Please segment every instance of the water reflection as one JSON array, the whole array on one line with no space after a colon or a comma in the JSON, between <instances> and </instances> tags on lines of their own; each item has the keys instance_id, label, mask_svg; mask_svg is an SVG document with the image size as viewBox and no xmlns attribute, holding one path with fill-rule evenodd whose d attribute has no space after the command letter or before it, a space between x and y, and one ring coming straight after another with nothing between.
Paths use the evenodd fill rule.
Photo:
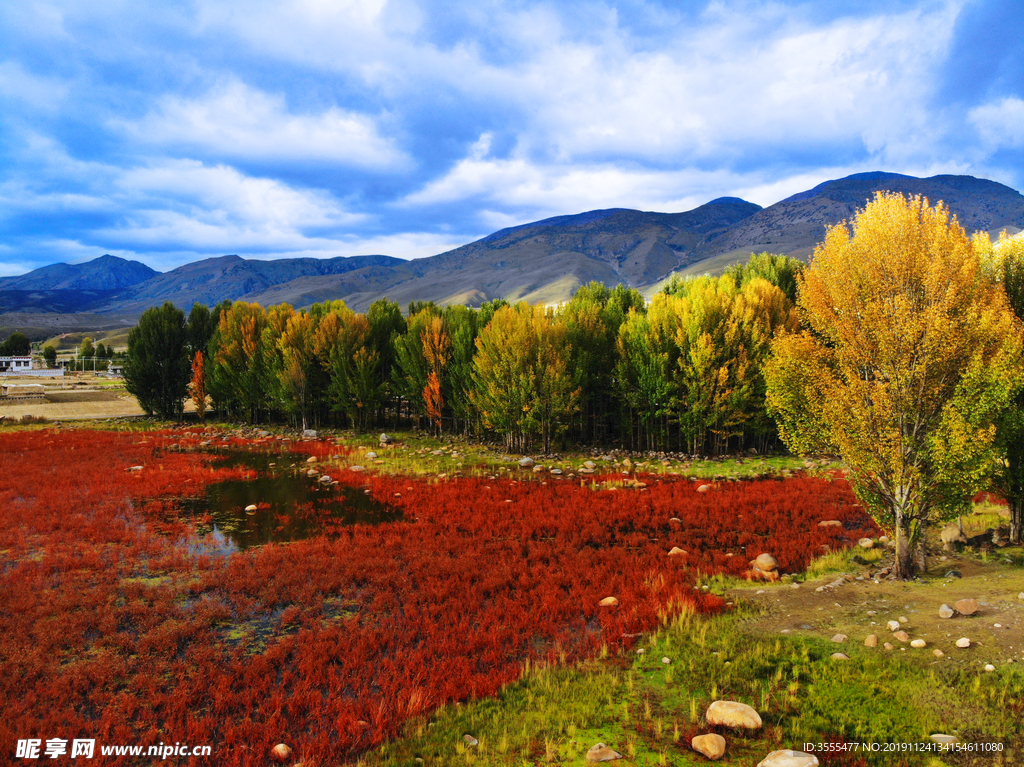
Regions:
<instances>
[{"instance_id":1,"label":"water reflection","mask_svg":"<svg viewBox=\"0 0 1024 767\"><path fill-rule=\"evenodd\" d=\"M338 484L333 486L322 484L318 477L308 477L304 456L231 450L217 452L231 465L242 465L259 473L249 480L233 480L209 485L203 498L183 500L182 513L197 519L202 553L220 555L273 542L285 542L336 532L342 527L357 523L375 524L401 518L401 512L393 507L375 501L360 488ZM340 467L322 467L322 471L339 473L347 470Z\"/></svg>"}]
</instances>

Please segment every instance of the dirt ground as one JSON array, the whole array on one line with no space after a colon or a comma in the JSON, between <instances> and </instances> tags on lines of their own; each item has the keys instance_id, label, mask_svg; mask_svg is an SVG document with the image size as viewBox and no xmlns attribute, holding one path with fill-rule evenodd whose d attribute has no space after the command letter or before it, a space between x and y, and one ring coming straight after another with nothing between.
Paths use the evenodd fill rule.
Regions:
<instances>
[{"instance_id":1,"label":"dirt ground","mask_svg":"<svg viewBox=\"0 0 1024 767\"><path fill-rule=\"evenodd\" d=\"M846 573L854 579L846 580L843 573L831 573L819 579L796 585L784 582L732 589L729 596L761 603L768 608L765 616L749 625L751 630L767 633L804 634L830 639L839 633L848 636L844 642L837 642L836 650L851 655L856 652L901 652L925 654L935 663L956 663L977 665L1024 662L1024 569L1019 563L1020 548L1013 563L1007 562L1006 550L995 550L984 557L975 552L943 553L928 558L928 572L917 581L905 582L872 577L880 569L873 565ZM972 615L955 614L952 618L940 618L939 608L962 599L976 599L979 609ZM900 642L886 624L894 619L909 636L909 641ZM863 644L869 634L877 635L877 647L872 649ZM966 636L970 641L970 648L958 648L955 641ZM926 648L911 648L910 640L925 639ZM935 658L934 650L941 650L944 656ZM887 642L894 647L890 651L883 647ZM880 565L892 563L889 556Z\"/></svg>"},{"instance_id":2,"label":"dirt ground","mask_svg":"<svg viewBox=\"0 0 1024 767\"><path fill-rule=\"evenodd\" d=\"M46 418L51 421L58 421L82 419L101 419L125 416L135 416L144 415L135 398L122 389L70 389L65 391L57 390L48 390L45 400L12 402L0 404L0 418L19 419L27 415Z\"/></svg>"}]
</instances>

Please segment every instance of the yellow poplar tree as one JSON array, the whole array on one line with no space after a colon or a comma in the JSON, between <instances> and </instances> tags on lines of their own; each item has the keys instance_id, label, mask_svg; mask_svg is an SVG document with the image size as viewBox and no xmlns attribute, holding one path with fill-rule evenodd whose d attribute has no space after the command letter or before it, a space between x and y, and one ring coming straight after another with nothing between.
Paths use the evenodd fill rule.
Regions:
<instances>
[{"instance_id":1,"label":"yellow poplar tree","mask_svg":"<svg viewBox=\"0 0 1024 767\"><path fill-rule=\"evenodd\" d=\"M777 419L781 436L793 450L802 453L823 450L839 452L849 469L857 496L880 524L896 529L896 576L905 580L915 573L914 550L930 518L950 518L965 508L992 462L996 420L1024 382L1021 360L1022 329L1001 288L985 274L969 238L941 203L931 208L925 198L880 193L850 222L831 227L800 280L798 304L806 331L778 336L765 371L769 406Z\"/></svg>"}]
</instances>

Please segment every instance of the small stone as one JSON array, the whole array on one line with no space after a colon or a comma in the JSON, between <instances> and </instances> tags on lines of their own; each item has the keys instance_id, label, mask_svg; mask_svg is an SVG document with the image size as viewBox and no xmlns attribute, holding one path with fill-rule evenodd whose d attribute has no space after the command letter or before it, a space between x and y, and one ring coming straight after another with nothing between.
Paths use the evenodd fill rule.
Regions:
<instances>
[{"instance_id":1,"label":"small stone","mask_svg":"<svg viewBox=\"0 0 1024 767\"><path fill-rule=\"evenodd\" d=\"M1024 600L1024 592L1020 592L1018 595L1018 599L1023 600Z\"/></svg>"},{"instance_id":2,"label":"small stone","mask_svg":"<svg viewBox=\"0 0 1024 767\"><path fill-rule=\"evenodd\" d=\"M819 762L816 756L803 752L785 749L771 752L762 761L758 763L757 767L818 767Z\"/></svg>"},{"instance_id":3,"label":"small stone","mask_svg":"<svg viewBox=\"0 0 1024 767\"><path fill-rule=\"evenodd\" d=\"M464 742L471 747L476 747L479 743L478 739L469 734L465 734L463 737Z\"/></svg>"},{"instance_id":4,"label":"small stone","mask_svg":"<svg viewBox=\"0 0 1024 767\"><path fill-rule=\"evenodd\" d=\"M711 489L711 485L703 484L697 487L697 492L702 493L707 493Z\"/></svg>"},{"instance_id":5,"label":"small stone","mask_svg":"<svg viewBox=\"0 0 1024 767\"><path fill-rule=\"evenodd\" d=\"M661 662L666 665L671 663L671 662L670 658L666 657L661 657Z\"/></svg>"},{"instance_id":6,"label":"small stone","mask_svg":"<svg viewBox=\"0 0 1024 767\"><path fill-rule=\"evenodd\" d=\"M954 614L955 610L946 604L942 604L939 609L939 617L945 619L951 618Z\"/></svg>"},{"instance_id":7,"label":"small stone","mask_svg":"<svg viewBox=\"0 0 1024 767\"><path fill-rule=\"evenodd\" d=\"M365 467L358 465L354 465L349 467L350 471L359 473L365 471Z\"/></svg>"},{"instance_id":8,"label":"small stone","mask_svg":"<svg viewBox=\"0 0 1024 767\"><path fill-rule=\"evenodd\" d=\"M944 657L945 653L940 649L933 649L933 654L936 658L940 658Z\"/></svg>"},{"instance_id":9,"label":"small stone","mask_svg":"<svg viewBox=\"0 0 1024 767\"><path fill-rule=\"evenodd\" d=\"M716 700L708 707L705 717L708 724L712 726L723 726L748 729L758 729L763 725L760 715L749 705L733 701Z\"/></svg>"},{"instance_id":10,"label":"small stone","mask_svg":"<svg viewBox=\"0 0 1024 767\"><path fill-rule=\"evenodd\" d=\"M847 660L850 658L846 654L838 652L831 654L831 658L835 660Z\"/></svg>"},{"instance_id":11,"label":"small stone","mask_svg":"<svg viewBox=\"0 0 1024 767\"><path fill-rule=\"evenodd\" d=\"M823 528L830 527L836 527L843 528L843 523L838 520L823 520L818 523L818 526Z\"/></svg>"},{"instance_id":12,"label":"small stone","mask_svg":"<svg viewBox=\"0 0 1024 767\"><path fill-rule=\"evenodd\" d=\"M953 745L959 742L959 740L956 736L945 734L933 734L928 737L934 742L941 745Z\"/></svg>"},{"instance_id":13,"label":"small stone","mask_svg":"<svg viewBox=\"0 0 1024 767\"><path fill-rule=\"evenodd\" d=\"M317 459L315 455L311 455L307 458L306 462L309 463L315 463Z\"/></svg>"},{"instance_id":14,"label":"small stone","mask_svg":"<svg viewBox=\"0 0 1024 767\"><path fill-rule=\"evenodd\" d=\"M905 624L909 622L908 618L905 616L900 616L898 620L901 624Z\"/></svg>"},{"instance_id":15,"label":"small stone","mask_svg":"<svg viewBox=\"0 0 1024 767\"><path fill-rule=\"evenodd\" d=\"M604 743L598 743L589 749L586 755L586 761L591 762L605 762L623 758L622 755L615 751Z\"/></svg>"},{"instance_id":16,"label":"small stone","mask_svg":"<svg viewBox=\"0 0 1024 767\"><path fill-rule=\"evenodd\" d=\"M959 638L955 643L958 648L966 648L970 647L971 643L970 639L966 637Z\"/></svg>"},{"instance_id":17,"label":"small stone","mask_svg":"<svg viewBox=\"0 0 1024 767\"><path fill-rule=\"evenodd\" d=\"M244 510L249 513L257 511L258 507L254 504L249 504L251 505L246 506Z\"/></svg>"},{"instance_id":18,"label":"small stone","mask_svg":"<svg viewBox=\"0 0 1024 767\"><path fill-rule=\"evenodd\" d=\"M598 604L602 607L614 607L619 605L619 601L615 596L610 596L602 599Z\"/></svg>"},{"instance_id":19,"label":"small stone","mask_svg":"<svg viewBox=\"0 0 1024 767\"><path fill-rule=\"evenodd\" d=\"M916 639L911 641L911 647L920 649L926 647L926 641L922 639Z\"/></svg>"},{"instance_id":20,"label":"small stone","mask_svg":"<svg viewBox=\"0 0 1024 767\"><path fill-rule=\"evenodd\" d=\"M669 556L680 556L688 554L686 551L678 547L673 547L668 553Z\"/></svg>"},{"instance_id":21,"label":"small stone","mask_svg":"<svg viewBox=\"0 0 1024 767\"><path fill-rule=\"evenodd\" d=\"M883 646L885 650L890 651L894 649L894 647L891 643L887 642L886 641L883 645Z\"/></svg>"},{"instance_id":22,"label":"small stone","mask_svg":"<svg viewBox=\"0 0 1024 767\"><path fill-rule=\"evenodd\" d=\"M379 440L379 445L389 445L393 443L393 438L385 433L381 433Z\"/></svg>"},{"instance_id":23,"label":"small stone","mask_svg":"<svg viewBox=\"0 0 1024 767\"><path fill-rule=\"evenodd\" d=\"M870 549L874 547L874 540L865 537L858 540L858 545L863 549Z\"/></svg>"},{"instance_id":24,"label":"small stone","mask_svg":"<svg viewBox=\"0 0 1024 767\"><path fill-rule=\"evenodd\" d=\"M847 635L839 633L833 636L831 641L835 643L844 643L847 639Z\"/></svg>"},{"instance_id":25,"label":"small stone","mask_svg":"<svg viewBox=\"0 0 1024 767\"><path fill-rule=\"evenodd\" d=\"M946 579L957 579L962 578L962 573L955 569L947 571L945 575Z\"/></svg>"},{"instance_id":26,"label":"small stone","mask_svg":"<svg viewBox=\"0 0 1024 767\"><path fill-rule=\"evenodd\" d=\"M878 538L878 542L884 545L884 544L888 544L890 541L889 537L885 535L883 535Z\"/></svg>"},{"instance_id":27,"label":"small stone","mask_svg":"<svg viewBox=\"0 0 1024 767\"><path fill-rule=\"evenodd\" d=\"M367 452L365 457L369 460L373 460L378 458L378 454L377 453L373 451L368 451L370 452Z\"/></svg>"},{"instance_id":28,"label":"small stone","mask_svg":"<svg viewBox=\"0 0 1024 767\"><path fill-rule=\"evenodd\" d=\"M876 647L878 642L878 637L874 634L870 634L865 638L864 642L864 646L872 648Z\"/></svg>"},{"instance_id":29,"label":"small stone","mask_svg":"<svg viewBox=\"0 0 1024 767\"><path fill-rule=\"evenodd\" d=\"M995 666L991 664L986 664L983 669L987 672L994 672L995 670Z\"/></svg>"},{"instance_id":30,"label":"small stone","mask_svg":"<svg viewBox=\"0 0 1024 767\"><path fill-rule=\"evenodd\" d=\"M891 631L896 631L900 629L900 623L894 620L890 620L887 624L888 629Z\"/></svg>"},{"instance_id":31,"label":"small stone","mask_svg":"<svg viewBox=\"0 0 1024 767\"><path fill-rule=\"evenodd\" d=\"M976 613L978 609L978 602L974 599L962 599L955 602L954 606L957 612L961 613L963 615L972 615Z\"/></svg>"},{"instance_id":32,"label":"small stone","mask_svg":"<svg viewBox=\"0 0 1024 767\"><path fill-rule=\"evenodd\" d=\"M909 641L909 635L904 631L900 630L893 633L893 637L899 641L905 643Z\"/></svg>"},{"instance_id":33,"label":"small stone","mask_svg":"<svg viewBox=\"0 0 1024 767\"><path fill-rule=\"evenodd\" d=\"M996 629L1002 628L1002 625L999 623L995 623L994 625L993 623L993 628L998 628Z\"/></svg>"},{"instance_id":34,"label":"small stone","mask_svg":"<svg viewBox=\"0 0 1024 767\"><path fill-rule=\"evenodd\" d=\"M725 754L726 746L726 741L721 735L710 733L711 734L698 735L691 740L691 748L695 751L703 755L714 762L719 759Z\"/></svg>"},{"instance_id":35,"label":"small stone","mask_svg":"<svg viewBox=\"0 0 1024 767\"><path fill-rule=\"evenodd\" d=\"M525 456L518 461L519 468L531 468L535 465L535 461L531 457Z\"/></svg>"},{"instance_id":36,"label":"small stone","mask_svg":"<svg viewBox=\"0 0 1024 767\"><path fill-rule=\"evenodd\" d=\"M286 761L292 755L292 749L287 745L283 743L279 743L272 748L271 755L276 761Z\"/></svg>"}]
</instances>

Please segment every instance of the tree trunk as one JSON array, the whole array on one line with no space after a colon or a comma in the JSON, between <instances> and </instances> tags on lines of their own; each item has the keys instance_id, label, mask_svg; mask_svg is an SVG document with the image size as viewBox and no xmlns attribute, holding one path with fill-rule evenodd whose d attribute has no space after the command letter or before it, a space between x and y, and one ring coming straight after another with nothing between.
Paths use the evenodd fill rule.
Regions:
<instances>
[{"instance_id":1,"label":"tree trunk","mask_svg":"<svg viewBox=\"0 0 1024 767\"><path fill-rule=\"evenodd\" d=\"M1009 501L1010 517L1009 539L1011 544L1018 545L1022 543L1022 522L1024 522L1024 498L1018 497Z\"/></svg>"},{"instance_id":2,"label":"tree trunk","mask_svg":"<svg viewBox=\"0 0 1024 767\"><path fill-rule=\"evenodd\" d=\"M900 580L910 580L915 576L914 561L914 554L912 546L910 520L908 515L898 510L896 514L896 523L895 527L896 543L895 577Z\"/></svg>"}]
</instances>

